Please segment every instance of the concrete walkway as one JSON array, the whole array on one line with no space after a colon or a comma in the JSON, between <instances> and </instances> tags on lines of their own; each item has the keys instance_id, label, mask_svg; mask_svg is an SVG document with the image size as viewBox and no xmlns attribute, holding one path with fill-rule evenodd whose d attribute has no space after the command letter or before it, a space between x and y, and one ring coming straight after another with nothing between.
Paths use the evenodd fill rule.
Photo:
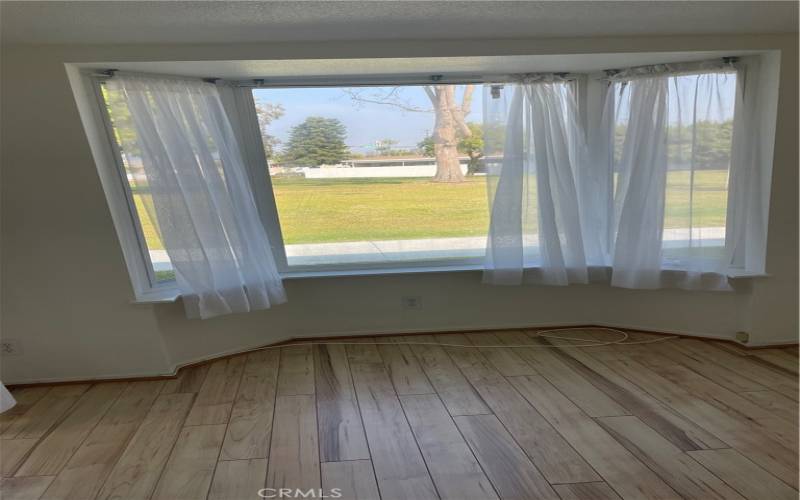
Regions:
<instances>
[{"instance_id":1,"label":"concrete walkway","mask_svg":"<svg viewBox=\"0 0 800 500\"><path fill-rule=\"evenodd\" d=\"M415 261L435 260L449 258L482 258L485 254L487 237L483 236L426 239L388 240L286 245L287 263L292 266L309 265ZM725 227L693 228L692 233L692 240L703 240L706 246L724 246ZM665 249L685 247L688 239L688 229L666 229L664 233ZM150 256L156 271L173 269L165 250L150 250ZM538 246L538 236L531 236L526 243L532 246Z\"/></svg>"}]
</instances>

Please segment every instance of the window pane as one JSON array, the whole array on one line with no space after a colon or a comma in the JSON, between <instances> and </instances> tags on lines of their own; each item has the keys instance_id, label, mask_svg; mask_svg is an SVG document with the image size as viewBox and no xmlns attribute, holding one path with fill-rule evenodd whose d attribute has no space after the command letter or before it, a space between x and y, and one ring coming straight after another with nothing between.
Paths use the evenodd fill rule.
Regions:
<instances>
[{"instance_id":1,"label":"window pane","mask_svg":"<svg viewBox=\"0 0 800 500\"><path fill-rule=\"evenodd\" d=\"M668 77L667 105L668 109L666 137L667 147L667 174L662 247L666 267L705 269L714 269L714 262L724 253L729 171L736 86L736 74L732 72L717 72L694 75ZM614 144L615 168L614 180L616 188L623 145L630 116L630 86L615 83L617 102Z\"/></svg>"},{"instance_id":2,"label":"window pane","mask_svg":"<svg viewBox=\"0 0 800 500\"><path fill-rule=\"evenodd\" d=\"M101 85L102 91L111 120L116 142L119 147L127 180L135 207L139 225L153 268L153 274L157 282L167 282L175 279L173 267L165 250L161 239L147 179L145 175L139 150L135 129L127 106L117 90L113 90Z\"/></svg>"},{"instance_id":3,"label":"window pane","mask_svg":"<svg viewBox=\"0 0 800 500\"><path fill-rule=\"evenodd\" d=\"M736 79L735 73L710 73L669 78L669 121L667 134L668 162L663 250L665 261L677 267L695 267L723 255L725 239L728 175L730 161Z\"/></svg>"},{"instance_id":4,"label":"window pane","mask_svg":"<svg viewBox=\"0 0 800 500\"><path fill-rule=\"evenodd\" d=\"M421 262L484 257L488 222L485 175L479 161L483 153L480 98L472 99L472 86L441 85L428 87L416 86L352 88L302 88L253 90L264 144L269 159L270 173L289 266Z\"/></svg>"}]
</instances>

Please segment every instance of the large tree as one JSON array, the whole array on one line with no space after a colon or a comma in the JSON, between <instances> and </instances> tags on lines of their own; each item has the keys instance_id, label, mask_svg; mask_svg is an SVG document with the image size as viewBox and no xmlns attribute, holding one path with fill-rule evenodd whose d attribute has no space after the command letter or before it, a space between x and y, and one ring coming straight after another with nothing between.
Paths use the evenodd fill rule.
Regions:
<instances>
[{"instance_id":1,"label":"large tree","mask_svg":"<svg viewBox=\"0 0 800 500\"><path fill-rule=\"evenodd\" d=\"M394 87L381 93L370 93L366 91L355 89L350 89L346 91L355 101L395 106L406 111L419 112L433 112L435 119L432 137L434 154L437 167L433 180L437 182L460 182L464 180L458 158L458 144L463 138L471 136L472 132L466 122L466 117L471 110L474 85L465 85L460 104L456 98L456 85L431 85L423 88L432 105L432 109L421 108L411 104L402 98L401 87Z\"/></svg>"},{"instance_id":2,"label":"large tree","mask_svg":"<svg viewBox=\"0 0 800 500\"><path fill-rule=\"evenodd\" d=\"M325 164L337 164L347 157L349 152L345 143L346 135L346 127L337 119L311 116L307 118L304 122L292 128L290 132L290 136L284 154L286 160L296 164L308 166L319 166Z\"/></svg>"}]
</instances>

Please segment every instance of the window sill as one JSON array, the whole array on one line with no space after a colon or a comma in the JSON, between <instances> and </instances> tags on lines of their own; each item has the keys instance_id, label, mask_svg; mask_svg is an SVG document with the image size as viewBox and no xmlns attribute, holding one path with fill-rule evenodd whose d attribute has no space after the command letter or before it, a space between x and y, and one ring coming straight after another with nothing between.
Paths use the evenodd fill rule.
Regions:
<instances>
[{"instance_id":1,"label":"window sill","mask_svg":"<svg viewBox=\"0 0 800 500\"><path fill-rule=\"evenodd\" d=\"M181 294L177 287L166 287L166 286L153 289L140 294L131 302L137 304L147 304L170 303L177 301Z\"/></svg>"},{"instance_id":2,"label":"window sill","mask_svg":"<svg viewBox=\"0 0 800 500\"><path fill-rule=\"evenodd\" d=\"M482 264L468 264L466 265L441 266L400 267L394 268L361 269L317 271L289 271L280 273L282 278L286 280L317 278L342 277L373 276L428 273L441 273L475 271L482 271L484 268Z\"/></svg>"},{"instance_id":3,"label":"window sill","mask_svg":"<svg viewBox=\"0 0 800 500\"><path fill-rule=\"evenodd\" d=\"M377 276L463 272L480 272L485 269L480 263L471 265L447 266L413 267L374 269L333 270L323 271L291 271L279 273L283 280L299 280L323 278ZM181 295L179 290L175 287L163 287L143 293L131 302L138 304L155 304L176 302ZM729 279L743 279L766 278L771 276L765 273L750 273L733 271L726 274ZM680 269L673 269L665 268L661 271L674 272L680 272ZM595 267L599 269L610 270L610 267Z\"/></svg>"}]
</instances>

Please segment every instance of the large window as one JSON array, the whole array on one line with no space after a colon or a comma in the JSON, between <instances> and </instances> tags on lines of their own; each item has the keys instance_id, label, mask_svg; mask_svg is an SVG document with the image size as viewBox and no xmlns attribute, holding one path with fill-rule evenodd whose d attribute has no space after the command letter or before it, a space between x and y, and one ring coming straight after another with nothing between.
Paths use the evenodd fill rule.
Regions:
<instances>
[{"instance_id":1,"label":"large window","mask_svg":"<svg viewBox=\"0 0 800 500\"><path fill-rule=\"evenodd\" d=\"M758 187L766 185L771 169L760 157L762 108L755 58L743 65L722 61L646 67L603 73L558 73L469 77L480 84L439 76L430 84L306 85L301 81L281 86L250 81L207 82L219 95L222 114L231 128L230 141L238 145L258 213L269 242L278 273L373 272L441 268L481 268L518 273L518 267L544 272L560 266L562 274L599 265L614 270L630 263L639 269L742 275L763 273L768 195ZM144 289L174 289L175 274L170 258L165 239L158 218L169 206L169 197L161 198L152 169L145 175L142 150L136 131L149 130L133 120L126 99L95 74L85 78L97 96L96 122L104 126L111 147L105 152L110 168L101 172L137 295ZM738 85L745 67L751 70L748 86ZM225 167L216 155L210 163Z\"/></svg>"},{"instance_id":2,"label":"large window","mask_svg":"<svg viewBox=\"0 0 800 500\"><path fill-rule=\"evenodd\" d=\"M469 261L480 262L485 252L488 217L485 175L482 168L483 144L482 109L479 91L472 84L425 86L343 87L263 89L253 91L277 209L288 268L367 265L440 264Z\"/></svg>"}]
</instances>

